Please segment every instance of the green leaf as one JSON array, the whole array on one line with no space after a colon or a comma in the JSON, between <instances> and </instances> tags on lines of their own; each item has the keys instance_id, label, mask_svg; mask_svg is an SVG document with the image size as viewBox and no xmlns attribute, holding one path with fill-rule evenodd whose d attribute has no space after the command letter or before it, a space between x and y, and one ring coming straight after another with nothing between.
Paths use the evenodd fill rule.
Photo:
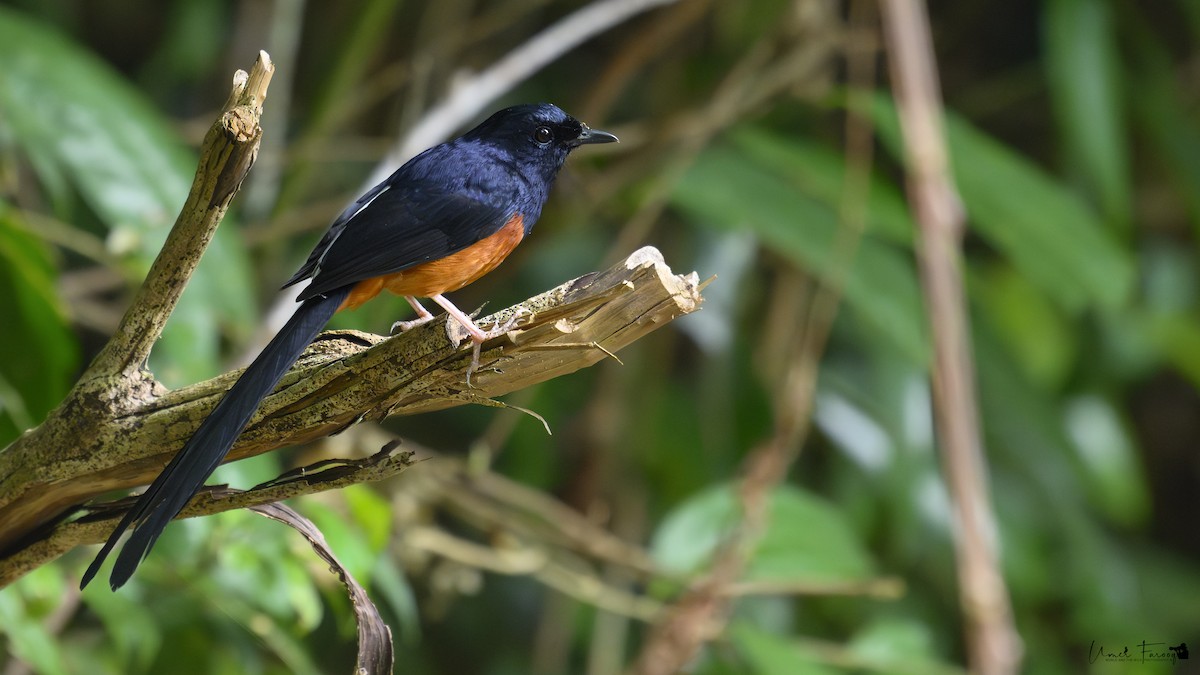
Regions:
<instances>
[{"instance_id":1,"label":"green leaf","mask_svg":"<svg viewBox=\"0 0 1200 675\"><path fill-rule=\"evenodd\" d=\"M341 496L345 499L355 523L362 529L370 546L377 552L381 553L385 550L392 531L392 509L391 502L366 485L351 485L340 492Z\"/></svg>"},{"instance_id":2,"label":"green leaf","mask_svg":"<svg viewBox=\"0 0 1200 675\"><path fill-rule=\"evenodd\" d=\"M843 671L826 664L831 658L816 646L814 642L787 639L760 629L743 621L733 625L730 630L730 635L734 644L751 667L751 672L761 675L829 675Z\"/></svg>"},{"instance_id":3,"label":"green leaf","mask_svg":"<svg viewBox=\"0 0 1200 675\"><path fill-rule=\"evenodd\" d=\"M879 619L863 628L852 641L852 648L860 655L881 662L925 656L931 651L933 637L930 633L929 627L910 620L894 619Z\"/></svg>"},{"instance_id":4,"label":"green leaf","mask_svg":"<svg viewBox=\"0 0 1200 675\"><path fill-rule=\"evenodd\" d=\"M1072 462L1072 448L1062 423L1062 408L1057 398L1045 390L1032 385L993 332L989 323L976 323L972 345L978 376L981 421L989 450L1015 464L1014 469L1022 484L1008 495L1014 500L1024 493L1034 494L1046 504L1054 504L1059 508L1084 501L1077 468Z\"/></svg>"},{"instance_id":5,"label":"green leaf","mask_svg":"<svg viewBox=\"0 0 1200 675\"><path fill-rule=\"evenodd\" d=\"M284 578L283 593L287 600L291 611L295 614L298 625L305 631L314 631L325 617L325 609L318 591L319 587L310 574L312 567L305 564L306 560L298 556L268 561L269 565L274 568L276 576ZM308 553L305 548L297 546L288 551Z\"/></svg>"},{"instance_id":6,"label":"green leaf","mask_svg":"<svg viewBox=\"0 0 1200 675\"><path fill-rule=\"evenodd\" d=\"M345 516L326 505L310 500L303 505L303 514L316 524L340 562L361 584L370 584L370 573L374 568L379 555L366 540L359 528L355 524L348 522ZM305 554L317 555L306 549Z\"/></svg>"},{"instance_id":7,"label":"green leaf","mask_svg":"<svg viewBox=\"0 0 1200 675\"><path fill-rule=\"evenodd\" d=\"M56 294L56 269L45 246L20 223L0 203L0 317L0 354L10 355L0 360L0 448L15 437L18 433L39 423L69 390L79 358L79 348Z\"/></svg>"},{"instance_id":8,"label":"green leaf","mask_svg":"<svg viewBox=\"0 0 1200 675\"><path fill-rule=\"evenodd\" d=\"M1149 515L1151 507L1148 487L1137 449L1118 412L1109 402L1097 396L1080 396L1068 402L1065 412L1065 426L1080 459L1081 475L1093 508L1099 512L1106 514L1111 521L1127 527L1136 527L1144 523Z\"/></svg>"},{"instance_id":9,"label":"green leaf","mask_svg":"<svg viewBox=\"0 0 1200 675\"><path fill-rule=\"evenodd\" d=\"M1135 333L1147 334L1156 351L1164 357L1196 386L1200 388L1200 350L1196 349L1200 342L1200 320L1190 315L1170 313L1154 314L1148 317L1143 312L1126 316L1127 320L1140 321L1144 323L1136 324Z\"/></svg>"},{"instance_id":10,"label":"green leaf","mask_svg":"<svg viewBox=\"0 0 1200 675\"><path fill-rule=\"evenodd\" d=\"M5 64L5 82L0 88L0 109L22 146L37 148L64 170L76 184L85 200L113 228L128 228L139 236L170 223L187 193L190 182L189 167L193 160L158 112L118 74L56 32L13 10L1 9L0 14L0 58Z\"/></svg>"},{"instance_id":11,"label":"green leaf","mask_svg":"<svg viewBox=\"0 0 1200 675\"><path fill-rule=\"evenodd\" d=\"M911 618L880 618L869 624L860 631L849 644L850 652L865 664L886 673L922 675L963 674L961 669L937 661L934 651L934 637L928 625Z\"/></svg>"},{"instance_id":12,"label":"green leaf","mask_svg":"<svg viewBox=\"0 0 1200 675\"><path fill-rule=\"evenodd\" d=\"M1037 287L1007 264L976 265L979 273L971 277L971 293L1017 362L1031 379L1048 390L1054 390L1064 383L1075 363L1078 349L1074 326L1054 303L1050 302L1046 292Z\"/></svg>"},{"instance_id":13,"label":"green leaf","mask_svg":"<svg viewBox=\"0 0 1200 675\"><path fill-rule=\"evenodd\" d=\"M1090 305L1113 309L1126 301L1133 284L1135 267L1129 254L1122 249L1094 212L1075 195L1043 170L951 113L945 121L955 179L970 219L970 226L1008 257L1021 272L1069 311L1078 311ZM905 157L895 108L888 98L878 97L874 112L878 131L895 157Z\"/></svg>"},{"instance_id":14,"label":"green leaf","mask_svg":"<svg viewBox=\"0 0 1200 675\"><path fill-rule=\"evenodd\" d=\"M869 577L872 567L869 557L845 518L829 503L798 488L782 485L771 494L769 521L766 531L750 554L745 576L749 579L778 581L829 582L859 580ZM710 563L715 550L741 522L741 505L732 486L723 485L708 489L686 501L665 518L652 543L652 554L664 569L679 573L693 573Z\"/></svg>"},{"instance_id":15,"label":"green leaf","mask_svg":"<svg viewBox=\"0 0 1200 675\"><path fill-rule=\"evenodd\" d=\"M911 262L905 253L870 236L863 237L847 270L833 253L838 221L832 208L802 193L774 166L765 166L729 146L717 145L702 154L681 180L673 196L674 204L697 223L735 231L752 230L766 245L828 282L844 281L844 293L849 306L871 328L916 362L924 363L928 357L920 296Z\"/></svg>"},{"instance_id":16,"label":"green leaf","mask_svg":"<svg viewBox=\"0 0 1200 675\"><path fill-rule=\"evenodd\" d=\"M1051 0L1045 4L1043 17L1045 53L1049 95L1057 118L1057 130L1064 143L1071 171L1082 176L1092 201L1097 203L1108 221L1127 230L1131 216L1132 189L1128 173L1129 160L1123 115L1122 72L1118 62L1119 51L1113 15L1114 5L1104 0Z\"/></svg>"},{"instance_id":17,"label":"green leaf","mask_svg":"<svg viewBox=\"0 0 1200 675\"><path fill-rule=\"evenodd\" d=\"M158 252L188 192L195 164L194 154L184 146L166 119L117 73L55 31L15 11L0 8L0 62L6 65L0 86L0 138L7 137L19 145L52 193L61 192L64 179L70 182L109 230L108 241L116 253L130 256L130 281L139 283ZM169 385L179 384L213 374L217 369L219 325L249 326L254 320L254 302L245 289L255 287L249 280L249 264L233 231L221 227L155 349L153 361L172 364L158 375Z\"/></svg>"},{"instance_id":18,"label":"green leaf","mask_svg":"<svg viewBox=\"0 0 1200 675\"><path fill-rule=\"evenodd\" d=\"M775 580L799 578L814 581L844 581L865 579L873 572L870 559L849 522L834 505L804 490L786 485L776 489L771 497L770 522L766 533L753 553L747 573L748 578Z\"/></svg>"},{"instance_id":19,"label":"green leaf","mask_svg":"<svg viewBox=\"0 0 1200 675\"><path fill-rule=\"evenodd\" d=\"M144 599L129 591L114 594L102 582L91 586L81 595L88 608L98 616L105 629L105 641L112 649L129 672L143 672L154 660L162 645L164 628L145 607Z\"/></svg>"},{"instance_id":20,"label":"green leaf","mask_svg":"<svg viewBox=\"0 0 1200 675\"><path fill-rule=\"evenodd\" d=\"M729 486L722 485L708 489L690 498L671 511L663 520L652 540L651 552L657 563L666 571L677 573L695 573L709 562L712 554L737 523L740 516L735 494Z\"/></svg>"},{"instance_id":21,"label":"green leaf","mask_svg":"<svg viewBox=\"0 0 1200 675\"><path fill-rule=\"evenodd\" d=\"M396 636L397 641L411 647L419 643L421 635L421 625L418 601L413 588L401 573L402 567L395 564L390 556L379 556L371 577L371 593L382 599L390 610L400 620Z\"/></svg>"},{"instance_id":22,"label":"green leaf","mask_svg":"<svg viewBox=\"0 0 1200 675\"><path fill-rule=\"evenodd\" d=\"M1139 131L1147 139L1155 157L1164 164L1174 182L1173 195L1187 204L1191 212L1193 238L1200 237L1200 124L1195 115L1191 96L1187 87L1181 87L1176 75L1177 67L1161 36L1145 31L1130 31L1131 42L1135 55L1136 70L1130 78L1130 102ZM1183 2L1178 5L1191 7L1194 3Z\"/></svg>"},{"instance_id":23,"label":"green leaf","mask_svg":"<svg viewBox=\"0 0 1200 675\"><path fill-rule=\"evenodd\" d=\"M0 634L6 647L0 654L8 652L10 658L4 658L10 667L14 664L26 664L34 671L46 675L65 675L70 672L64 660L64 647L45 625L48 616L58 603L62 602L63 592L60 568L48 566L33 572L20 580L0 594ZM59 592L47 598L39 591L50 583L56 585Z\"/></svg>"},{"instance_id":24,"label":"green leaf","mask_svg":"<svg viewBox=\"0 0 1200 675\"><path fill-rule=\"evenodd\" d=\"M841 153L823 145L792 136L785 136L756 128L734 130L731 139L737 147L753 160L773 169L793 182L803 193L824 204L836 213L842 206L845 196L846 163ZM877 175L871 175L867 197L867 226L873 232L895 243L911 246L915 229L905 199L895 185Z\"/></svg>"}]
</instances>

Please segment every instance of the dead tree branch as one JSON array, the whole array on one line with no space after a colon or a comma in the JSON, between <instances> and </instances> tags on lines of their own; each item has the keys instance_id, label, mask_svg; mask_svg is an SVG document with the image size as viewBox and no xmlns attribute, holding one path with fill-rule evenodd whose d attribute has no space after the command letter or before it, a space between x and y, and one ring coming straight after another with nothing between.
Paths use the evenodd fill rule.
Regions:
<instances>
[{"instance_id":1,"label":"dead tree branch","mask_svg":"<svg viewBox=\"0 0 1200 675\"><path fill-rule=\"evenodd\" d=\"M0 552L11 552L14 543L78 502L90 473L121 463L121 453L139 454L144 448L129 449L114 437L113 421L125 419L157 401L166 391L144 367L150 352L232 200L255 159L262 132L258 122L274 68L269 56L261 50L251 72L237 71L229 97L201 145L200 159L189 195L163 247L115 333L64 400L42 424L28 431L0 452Z\"/></svg>"},{"instance_id":2,"label":"dead tree branch","mask_svg":"<svg viewBox=\"0 0 1200 675\"><path fill-rule=\"evenodd\" d=\"M169 236L116 332L90 366L83 380L141 369L160 335L234 196L256 159L262 132L259 122L274 67L266 51L261 51L249 75L241 70L235 74L233 88L221 114L204 139L200 161L189 196Z\"/></svg>"},{"instance_id":3,"label":"dead tree branch","mask_svg":"<svg viewBox=\"0 0 1200 675\"><path fill-rule=\"evenodd\" d=\"M251 75L239 72L229 101L206 138L191 194L146 282L123 321L122 330L108 343L64 402L43 423L0 451L0 588L77 544L103 540L110 526L92 520L67 522L85 501L112 490L146 485L191 435L240 374L240 370L169 392L142 365L221 217L253 162L261 130L257 124L272 66L263 52ZM694 311L702 303L696 275L674 275L654 248L643 248L608 270L580 277L484 319L485 324L521 312L525 317L509 332L484 345L483 368L465 383L471 350L454 331L458 324L435 321L393 338L354 331L330 331L317 338L272 395L266 398L226 460L236 460L335 433L361 421L437 410L468 403L504 406L493 398L591 365L680 315ZM265 491L249 492L235 498L197 497L184 513L209 513L268 500ZM377 472L361 471L352 483L378 478ZM324 488L307 484L287 496Z\"/></svg>"},{"instance_id":4,"label":"dead tree branch","mask_svg":"<svg viewBox=\"0 0 1200 675\"><path fill-rule=\"evenodd\" d=\"M935 419L944 476L953 500L958 576L971 671L985 675L1003 675L1018 672L1023 647L1015 626L1008 591L1000 569L995 515L992 510L978 418L969 325L961 269L962 207L953 181L942 126L942 103L926 6L919 0L890 0L881 4L899 115L908 161L908 191L914 215L920 226L918 260L925 300L929 311L934 354L932 373Z\"/></svg>"},{"instance_id":5,"label":"dead tree branch","mask_svg":"<svg viewBox=\"0 0 1200 675\"><path fill-rule=\"evenodd\" d=\"M493 398L591 365L675 318L698 308L701 302L696 275L673 275L655 248L643 248L607 271L585 275L491 316L501 321L520 309L532 313L507 334L484 345L482 368L467 386L464 375L470 360L470 345L456 346L449 334L456 323L435 321L393 338L354 331L331 331L321 335L263 404L227 458L233 461L335 433L361 421L433 411L468 403L503 406ZM135 408L94 426L93 455L46 461L35 470L5 475L24 477L0 484L5 500L0 505L1 537L10 557L0 558L0 586L14 578L7 569L15 552L10 548L26 534L59 518L65 510L110 490L146 484L190 436L241 372L235 371L199 384L154 396ZM90 530L72 541L83 544L103 539ZM5 466L11 452L0 453L0 466ZM203 513L226 510L218 503ZM67 549L55 546L54 556ZM37 456L37 447L26 449Z\"/></svg>"}]
</instances>

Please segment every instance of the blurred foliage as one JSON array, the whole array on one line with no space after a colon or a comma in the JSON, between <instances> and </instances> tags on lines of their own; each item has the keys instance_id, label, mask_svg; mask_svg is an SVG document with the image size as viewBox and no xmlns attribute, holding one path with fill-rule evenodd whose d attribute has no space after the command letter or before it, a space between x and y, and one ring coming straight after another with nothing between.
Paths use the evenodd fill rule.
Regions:
<instances>
[{"instance_id":1,"label":"blurred foliage","mask_svg":"<svg viewBox=\"0 0 1200 675\"><path fill-rule=\"evenodd\" d=\"M627 349L620 358L507 398L546 417L556 434L514 411L458 409L353 430L289 459L369 454L394 434L514 481L432 486L419 465L391 483L298 500L348 567L368 585L394 629L402 673L612 673L629 664L647 635L646 624L581 599L550 567L659 602L675 597L741 520L735 482L744 455L773 434L781 379L816 283L844 284L844 299L821 363L812 428L789 483L771 494L769 527L748 555L744 582L779 587L739 597L728 629L695 660L696 673L961 672L964 654L947 495L939 475L926 370L930 353L904 192L900 137L886 82L846 82L846 7L818 0L684 1L625 23L573 50L495 104L549 99L626 142L573 157L534 235L504 267L456 296L463 306L510 303L654 243L677 270L716 274L703 311ZM1200 480L1200 88L1197 81L1200 5L1189 0L1154 3L1043 0L1030 3L931 3L955 176L969 220L965 264L984 427L1003 562L1031 673L1131 673L1130 664L1088 659L1093 643L1114 651L1146 641L1198 644ZM10 1L0 14L0 445L43 418L114 328L184 199L201 135L226 95L230 73L265 47L277 61L262 154L151 359L156 376L172 387L222 372L252 347L273 293L394 142L467 70L479 70L583 3L358 0L340 3ZM114 595L99 583L82 595L74 590L91 551L75 551L0 592L0 661L13 673L343 673L353 660L354 624L347 600L300 538L259 517L238 513L172 525L133 583ZM599 558L555 537L552 497L649 552L658 569L649 577L629 560ZM848 88L876 91L863 112L879 138L866 194L845 194L845 177L866 158L845 155ZM337 325L383 332L407 306L384 299L337 319ZM243 487L275 475L283 452L223 468L219 478ZM836 251L848 199L863 206L865 227L848 266ZM555 565L498 575L507 555L533 552ZM1162 661L1137 665L1137 672L1185 672Z\"/></svg>"}]
</instances>

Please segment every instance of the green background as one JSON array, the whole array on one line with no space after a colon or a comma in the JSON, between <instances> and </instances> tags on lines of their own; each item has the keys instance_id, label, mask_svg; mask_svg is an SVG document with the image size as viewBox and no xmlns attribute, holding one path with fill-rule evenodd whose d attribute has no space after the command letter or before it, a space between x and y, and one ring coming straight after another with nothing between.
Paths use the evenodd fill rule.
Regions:
<instances>
[{"instance_id":1,"label":"green background","mask_svg":"<svg viewBox=\"0 0 1200 675\"><path fill-rule=\"evenodd\" d=\"M245 488L289 465L332 456L364 456L395 436L447 464L489 465L509 479L498 497L469 482L449 487L422 478L420 465L390 482L295 501L378 602L395 635L399 673L611 673L630 663L648 634L646 623L559 593L547 572L501 575L419 543L433 532L495 550L535 551L579 578L665 602L677 594L742 518L735 488L742 460L774 433L784 379L817 283L844 283L844 296L820 365L812 424L787 484L771 494L769 526L748 556L742 580L798 588L739 597L727 628L692 662L693 673L959 672L966 662L947 499L934 446L928 373L930 350L885 57L876 82L849 80L844 54L879 44L839 3L685 1L623 23L570 51L491 105L548 99L624 142L575 153L533 235L498 271L454 296L462 307L505 306L653 243L677 271L714 275L703 310L641 340L611 361L506 398L545 417L555 433L515 411L476 407L402 419L222 469L217 478ZM1030 673L1191 673L1184 663L1090 663L1093 646L1138 653L1141 641L1200 646L1200 284L1200 2L1050 1L931 4L954 175L968 218L964 264L983 427L1001 554ZM150 359L155 375L173 387L222 373L253 349L276 291L394 143L465 75L484 68L582 3L362 0L334 3L183 0L93 3L52 0L0 6L0 445L41 420L112 331L186 196L200 139L227 93L231 74L267 48L279 67L269 93L263 152ZM353 614L336 584L293 532L239 512L173 525L128 588L74 590L92 550L74 551L0 592L0 662L13 673L312 673L349 671L354 655ZM648 552L656 572L595 558L547 533L550 496ZM844 178L864 157L844 151L848 101L857 101L876 138L867 191L851 195L866 224L849 265L835 243L845 223ZM381 333L411 310L390 298L336 318L334 325Z\"/></svg>"}]
</instances>

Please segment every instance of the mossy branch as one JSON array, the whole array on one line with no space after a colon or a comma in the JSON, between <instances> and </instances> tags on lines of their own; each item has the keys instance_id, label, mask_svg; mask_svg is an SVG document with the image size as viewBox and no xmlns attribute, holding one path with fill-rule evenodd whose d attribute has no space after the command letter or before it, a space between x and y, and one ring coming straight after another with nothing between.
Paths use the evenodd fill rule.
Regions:
<instances>
[{"instance_id":1,"label":"mossy branch","mask_svg":"<svg viewBox=\"0 0 1200 675\"><path fill-rule=\"evenodd\" d=\"M78 520L82 503L107 492L147 484L182 446L240 374L239 370L181 389L168 391L142 366L220 219L254 160L261 134L258 123L272 66L264 52L250 75L239 72L229 102L206 138L191 194L156 262L123 321L121 330L105 347L64 402L43 423L0 452L0 588L78 544L99 542L107 536L118 509L107 509ZM466 383L471 345L462 343L454 322L434 321L393 338L354 331L330 331L319 336L261 407L227 457L230 461L327 436L361 421L432 411L469 403L500 405L493 398L591 365L678 316L694 311L702 301L696 275L674 275L656 249L643 248L608 270L582 276L482 320L502 322L518 311L524 315L511 331L484 344L481 369ZM405 462L382 458L379 466L341 473L337 481L300 481L217 498L205 491L191 502L183 515L202 515L383 477L404 468Z\"/></svg>"}]
</instances>

